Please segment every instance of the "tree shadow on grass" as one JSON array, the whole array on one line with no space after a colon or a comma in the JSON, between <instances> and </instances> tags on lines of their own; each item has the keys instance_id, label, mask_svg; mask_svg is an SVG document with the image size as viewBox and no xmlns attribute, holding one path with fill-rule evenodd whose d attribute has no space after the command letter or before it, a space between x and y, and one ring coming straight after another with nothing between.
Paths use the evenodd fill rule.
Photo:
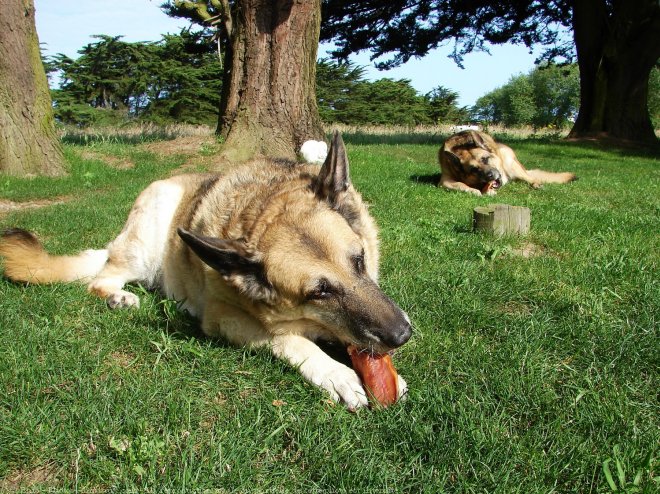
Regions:
<instances>
[{"instance_id":1,"label":"tree shadow on grass","mask_svg":"<svg viewBox=\"0 0 660 494\"><path fill-rule=\"evenodd\" d=\"M155 134L151 135L116 135L112 136L102 135L88 135L83 134L79 135L63 135L60 139L63 144L86 146L93 144L124 144L133 145L142 144L147 142L151 142L171 140L175 139L175 136L165 135L159 135Z\"/></svg>"},{"instance_id":2,"label":"tree shadow on grass","mask_svg":"<svg viewBox=\"0 0 660 494\"><path fill-rule=\"evenodd\" d=\"M399 133L383 134L356 131L354 132L343 132L342 137L345 142L352 145L394 145L409 144L434 145L441 146L447 136L446 134L441 134L430 132L416 133L412 132L408 133L403 132Z\"/></svg>"},{"instance_id":3,"label":"tree shadow on grass","mask_svg":"<svg viewBox=\"0 0 660 494\"><path fill-rule=\"evenodd\" d=\"M495 135L495 140L513 147L515 152L515 147L520 144L532 144L559 146L566 149L585 152L593 151L595 156L599 153L605 152L610 153L616 153L621 156L626 156L646 158L656 158L660 152L660 139L655 143L642 143L609 138L582 138L548 137L518 136L506 135ZM555 150L546 150L542 147L539 147L539 154L551 157L555 157Z\"/></svg>"}]
</instances>

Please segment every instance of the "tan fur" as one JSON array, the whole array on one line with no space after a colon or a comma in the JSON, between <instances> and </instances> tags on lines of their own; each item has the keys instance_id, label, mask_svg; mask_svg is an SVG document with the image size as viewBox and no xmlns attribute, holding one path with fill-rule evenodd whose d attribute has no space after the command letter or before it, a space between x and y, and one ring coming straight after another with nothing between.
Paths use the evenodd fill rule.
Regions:
<instances>
[{"instance_id":1,"label":"tan fur","mask_svg":"<svg viewBox=\"0 0 660 494\"><path fill-rule=\"evenodd\" d=\"M5 258L5 275L12 280L29 283L42 284L64 281L89 281L97 274L106 261L108 252L104 250L91 250L85 251L76 256L51 256L43 248L37 238L24 231L7 231L0 243L0 256Z\"/></svg>"},{"instance_id":2,"label":"tan fur","mask_svg":"<svg viewBox=\"0 0 660 494\"><path fill-rule=\"evenodd\" d=\"M123 288L126 283L135 282L158 289L201 320L202 329L210 336L221 337L237 345L269 346L275 355L297 367L303 376L352 408L367 405L366 395L354 370L328 357L315 342L324 339L384 353L406 342L411 330L408 317L378 287L378 249L377 228L361 198L349 181L347 156L340 136L336 133L324 167L262 161L241 168L225 176L207 175L186 175L155 182L140 194L120 235L90 261L88 253L68 257L47 255L31 234L18 230L7 232L0 240L0 252L5 259L5 274L14 280L41 282L88 280L88 291L106 299L110 308L139 306L139 297ZM405 381L400 379L400 393L406 393Z\"/></svg>"},{"instance_id":3,"label":"tan fur","mask_svg":"<svg viewBox=\"0 0 660 494\"><path fill-rule=\"evenodd\" d=\"M486 187L489 182L497 181L498 185L502 186L513 180L518 180L526 182L535 188L540 188L543 183L567 183L576 179L575 174L568 172L557 173L540 170L527 170L518 160L513 150L504 144L498 143L488 134L471 130L467 130L450 136L445 142L439 152L439 160L442 173L439 185L451 190L457 190L479 195L484 191L488 195L496 195L497 189Z\"/></svg>"}]
</instances>

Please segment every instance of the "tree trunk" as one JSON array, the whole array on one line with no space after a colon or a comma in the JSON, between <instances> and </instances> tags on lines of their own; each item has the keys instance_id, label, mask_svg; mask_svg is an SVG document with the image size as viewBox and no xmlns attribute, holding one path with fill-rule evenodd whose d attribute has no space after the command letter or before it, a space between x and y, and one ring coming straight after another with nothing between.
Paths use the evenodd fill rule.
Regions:
<instances>
[{"instance_id":1,"label":"tree trunk","mask_svg":"<svg viewBox=\"0 0 660 494\"><path fill-rule=\"evenodd\" d=\"M231 38L231 51L225 62L226 73L218 132L226 139L222 153L225 158L234 162L247 160L256 155L272 157L293 158L302 143L307 139L323 140L323 132L316 101L315 90L316 59L320 28L320 0L238 0L235 5Z\"/></svg>"},{"instance_id":2,"label":"tree trunk","mask_svg":"<svg viewBox=\"0 0 660 494\"><path fill-rule=\"evenodd\" d=\"M33 0L4 0L0 13L0 172L12 175L58 175L64 172L62 151L55 131L52 105L46 75L41 59L35 24Z\"/></svg>"},{"instance_id":3,"label":"tree trunk","mask_svg":"<svg viewBox=\"0 0 660 494\"><path fill-rule=\"evenodd\" d=\"M575 0L573 10L573 26L580 76L580 108L578 117L569 135L573 138L588 137L604 137L643 142L657 142L648 111L648 83L651 71L660 56L660 8L656 0L622 0L613 2L612 13L608 15L606 0Z\"/></svg>"}]
</instances>

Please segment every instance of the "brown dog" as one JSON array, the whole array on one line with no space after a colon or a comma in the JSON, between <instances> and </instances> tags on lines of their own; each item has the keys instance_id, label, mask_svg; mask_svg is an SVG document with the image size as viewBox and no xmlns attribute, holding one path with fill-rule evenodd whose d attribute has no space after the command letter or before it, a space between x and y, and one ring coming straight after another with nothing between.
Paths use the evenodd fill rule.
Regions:
<instances>
[{"instance_id":1,"label":"brown dog","mask_svg":"<svg viewBox=\"0 0 660 494\"><path fill-rule=\"evenodd\" d=\"M545 183L567 183L576 179L575 174L568 172L556 173L539 170L527 170L519 161L511 148L495 141L492 137L487 134L472 130L466 130L450 136L445 142L439 152L439 160L442 173L439 185L451 190L457 190L479 195L495 195L500 187L512 180L518 180L526 182L536 189Z\"/></svg>"},{"instance_id":2,"label":"brown dog","mask_svg":"<svg viewBox=\"0 0 660 494\"><path fill-rule=\"evenodd\" d=\"M327 355L316 342L321 339L382 354L405 343L411 335L411 324L406 314L378 287L378 250L377 227L350 181L347 156L341 136L336 134L323 167L262 160L224 175L182 175L155 182L140 194L121 233L104 249L86 251L74 256L54 256L47 253L33 234L23 230L7 230L0 238L0 253L5 259L5 275L13 280L34 283L84 281L90 292L105 299L111 308L140 306L138 296L124 289L125 283L138 282L180 302L181 307L200 319L205 334L221 337L236 345L270 348L274 355L290 363L310 382L328 392L333 399L345 402L350 409L367 405L367 396L355 371ZM406 382L399 377L397 389L400 397L406 392Z\"/></svg>"}]
</instances>

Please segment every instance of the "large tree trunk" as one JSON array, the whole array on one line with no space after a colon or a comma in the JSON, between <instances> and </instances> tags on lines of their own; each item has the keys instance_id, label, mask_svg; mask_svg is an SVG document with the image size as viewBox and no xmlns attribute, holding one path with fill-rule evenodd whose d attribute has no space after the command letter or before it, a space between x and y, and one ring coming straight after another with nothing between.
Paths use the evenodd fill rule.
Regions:
<instances>
[{"instance_id":1,"label":"large tree trunk","mask_svg":"<svg viewBox=\"0 0 660 494\"><path fill-rule=\"evenodd\" d=\"M29 175L34 174L57 175L64 171L62 151L54 127L54 120L46 74L41 60L34 16L35 12L32 0L3 0L0 12L0 171L12 175Z\"/></svg>"},{"instance_id":2,"label":"large tree trunk","mask_svg":"<svg viewBox=\"0 0 660 494\"><path fill-rule=\"evenodd\" d=\"M218 132L225 138L223 156L232 161L243 161L255 155L274 157L293 158L296 151L305 140L324 138L316 101L315 88L316 59L320 28L320 0L239 0L235 4L231 37L231 55L226 58L225 67L227 71Z\"/></svg>"},{"instance_id":3,"label":"large tree trunk","mask_svg":"<svg viewBox=\"0 0 660 494\"><path fill-rule=\"evenodd\" d=\"M609 137L626 140L652 142L657 142L648 111L648 84L650 72L660 56L660 7L657 0L615 0L612 6L613 12L608 14L606 0L575 0L573 11L573 29L580 73L580 108L578 117L569 135L573 138L588 137Z\"/></svg>"}]
</instances>

